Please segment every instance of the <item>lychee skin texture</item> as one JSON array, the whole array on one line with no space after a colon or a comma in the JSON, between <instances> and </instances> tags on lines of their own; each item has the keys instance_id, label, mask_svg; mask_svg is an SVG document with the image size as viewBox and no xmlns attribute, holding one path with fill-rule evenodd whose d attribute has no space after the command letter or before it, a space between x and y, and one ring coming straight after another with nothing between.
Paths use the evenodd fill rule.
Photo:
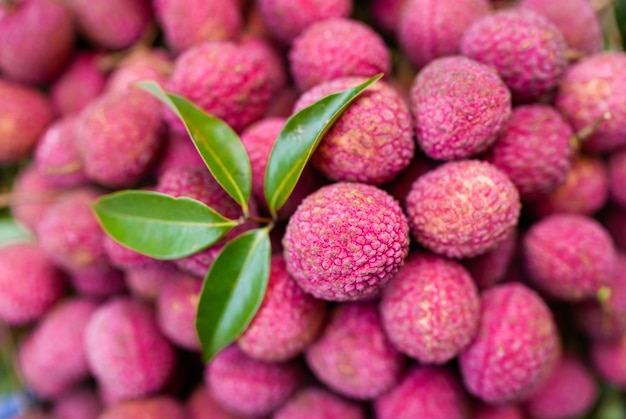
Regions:
<instances>
[{"instance_id":1,"label":"lychee skin texture","mask_svg":"<svg viewBox=\"0 0 626 419\"><path fill-rule=\"evenodd\" d=\"M350 419L364 419L365 417L362 407L358 405L343 399L325 389L317 387L310 387L300 391L293 396L274 414L273 419L333 419L337 418Z\"/></svg>"},{"instance_id":2,"label":"lychee skin texture","mask_svg":"<svg viewBox=\"0 0 626 419\"><path fill-rule=\"evenodd\" d=\"M594 297L602 286L609 284L612 279L617 261L616 251L609 233L596 221L589 217L575 214L555 214L541 220L534 224L523 239L524 256L529 277L538 288L553 297L572 302Z\"/></svg>"},{"instance_id":3,"label":"lychee skin texture","mask_svg":"<svg viewBox=\"0 0 626 419\"><path fill-rule=\"evenodd\" d=\"M103 238L103 245L109 260L112 265L124 270L139 267L144 267L150 265L158 265L164 262L157 260L126 247L116 241L109 235L105 234Z\"/></svg>"},{"instance_id":4,"label":"lychee skin texture","mask_svg":"<svg viewBox=\"0 0 626 419\"><path fill-rule=\"evenodd\" d=\"M521 9L496 12L479 19L464 33L461 43L461 53L486 65L493 66L511 91L515 100L530 101L538 98L556 86L568 66L568 62L565 56L567 46L563 37L555 25L542 16L532 11Z\"/></svg>"},{"instance_id":5,"label":"lychee skin texture","mask_svg":"<svg viewBox=\"0 0 626 419\"><path fill-rule=\"evenodd\" d=\"M157 100L136 88L127 91L111 92L102 96L87 107L81 114L77 123L77 136L86 174L91 180L105 186L120 188L133 185L145 175L156 156L161 142L162 130L161 105Z\"/></svg>"},{"instance_id":6,"label":"lychee skin texture","mask_svg":"<svg viewBox=\"0 0 626 419\"><path fill-rule=\"evenodd\" d=\"M46 178L42 176L33 164L21 170L17 175L14 182L12 191L13 201L10 206L11 214L15 220L30 230L35 231L37 226L45 214L48 210L64 192L61 190L50 185ZM38 197L34 201L32 197Z\"/></svg>"},{"instance_id":7,"label":"lychee skin texture","mask_svg":"<svg viewBox=\"0 0 626 419\"><path fill-rule=\"evenodd\" d=\"M524 404L531 418L544 419L553 419L583 417L589 412L594 405L598 397L599 390L591 371L578 359L571 355L564 355L550 376L542 386L536 390Z\"/></svg>"},{"instance_id":8,"label":"lychee skin texture","mask_svg":"<svg viewBox=\"0 0 626 419\"><path fill-rule=\"evenodd\" d=\"M19 363L21 373L25 381L38 397L46 399L56 398L67 392L70 388L89 376L89 371L83 345L84 333L87 325L92 315L97 309L97 304L89 300L76 298L63 301L49 312L26 339L19 350Z\"/></svg>"},{"instance_id":9,"label":"lychee skin texture","mask_svg":"<svg viewBox=\"0 0 626 419\"><path fill-rule=\"evenodd\" d=\"M482 294L482 317L478 335L459 357L460 367L466 389L473 395L488 403L497 404L519 400L531 392L547 378L560 354L560 349L556 326L550 311L544 302L534 291L519 283L509 283L493 287Z\"/></svg>"},{"instance_id":10,"label":"lychee skin texture","mask_svg":"<svg viewBox=\"0 0 626 419\"><path fill-rule=\"evenodd\" d=\"M514 231L495 247L491 250L476 257L463 260L463 264L470 274L471 277L479 290L484 290L503 280L513 260L517 247L517 241L518 237L516 229Z\"/></svg>"},{"instance_id":11,"label":"lychee skin texture","mask_svg":"<svg viewBox=\"0 0 626 419\"><path fill-rule=\"evenodd\" d=\"M87 387L79 387L71 391L56 399L54 405L51 410L52 417L58 418L75 419L82 419L97 418L103 411L102 403L94 391Z\"/></svg>"},{"instance_id":12,"label":"lychee skin texture","mask_svg":"<svg viewBox=\"0 0 626 419\"><path fill-rule=\"evenodd\" d=\"M412 64L419 68L424 66L434 59L444 56L458 54L460 47L460 42L464 32L477 20L490 12L491 7L488 0L465 0L461 1L449 0L408 0L400 10L399 19L395 28L398 41L403 51Z\"/></svg>"},{"instance_id":13,"label":"lychee skin texture","mask_svg":"<svg viewBox=\"0 0 626 419\"><path fill-rule=\"evenodd\" d=\"M460 56L435 59L417 74L412 85L410 96L412 113L415 120L417 139L421 150L430 157L437 160L448 160L464 158L480 153L493 144L498 136L504 129L511 114L511 95L507 87L493 69L468 58Z\"/></svg>"},{"instance_id":14,"label":"lychee skin texture","mask_svg":"<svg viewBox=\"0 0 626 419\"><path fill-rule=\"evenodd\" d=\"M106 87L106 92L125 91L131 90L136 92L137 88L133 84L140 81L151 80L161 86L166 84L173 66L168 54L165 50L159 49L146 49L131 53L118 63L115 69L108 77ZM146 91L142 93L149 96Z\"/></svg>"},{"instance_id":15,"label":"lychee skin texture","mask_svg":"<svg viewBox=\"0 0 626 419\"><path fill-rule=\"evenodd\" d=\"M131 399L148 395L158 391L163 388L175 368L175 352L170 344L159 331L154 314L151 309L126 297L122 297L109 300L98 308L89 322L85 334L85 349L91 372L102 387L113 389L117 400Z\"/></svg>"},{"instance_id":16,"label":"lychee skin texture","mask_svg":"<svg viewBox=\"0 0 626 419\"><path fill-rule=\"evenodd\" d=\"M517 224L521 207L518 191L506 175L490 163L474 160L448 162L427 173L415 181L406 199L406 209L412 233L416 240L434 253L454 258L472 257L492 249L506 238L513 230Z\"/></svg>"},{"instance_id":17,"label":"lychee skin texture","mask_svg":"<svg viewBox=\"0 0 626 419\"><path fill-rule=\"evenodd\" d=\"M101 419L124 419L139 418L162 419L188 419L187 413L183 406L176 400L169 396L162 396L158 396L126 401L109 408L98 417Z\"/></svg>"},{"instance_id":18,"label":"lychee skin texture","mask_svg":"<svg viewBox=\"0 0 626 419\"><path fill-rule=\"evenodd\" d=\"M0 118L2 122L0 126L0 164L12 164L28 156L34 148L39 138L43 134L54 118L53 109L47 98L39 91L27 85L0 79Z\"/></svg>"},{"instance_id":19,"label":"lychee skin texture","mask_svg":"<svg viewBox=\"0 0 626 419\"><path fill-rule=\"evenodd\" d=\"M332 18L347 17L351 14L353 6L352 0L259 0L260 11L267 28L271 35L280 41L285 44L289 44L302 32L314 23Z\"/></svg>"},{"instance_id":20,"label":"lychee skin texture","mask_svg":"<svg viewBox=\"0 0 626 419\"><path fill-rule=\"evenodd\" d=\"M626 334L621 336L618 340L600 341L592 341L590 349L590 357L594 368L601 378L609 383L623 388L626 384Z\"/></svg>"},{"instance_id":21,"label":"lychee skin texture","mask_svg":"<svg viewBox=\"0 0 626 419\"><path fill-rule=\"evenodd\" d=\"M576 131L598 125L593 135L585 140L582 145L583 149L591 151L602 152L613 151L626 143L626 74L623 70L626 65L626 54L622 52L602 52L585 58L570 66L560 83L555 105ZM601 119L610 114L610 118L606 120Z\"/></svg>"},{"instance_id":22,"label":"lychee skin texture","mask_svg":"<svg viewBox=\"0 0 626 419\"><path fill-rule=\"evenodd\" d=\"M626 208L626 151L621 151L611 154L608 165L609 177L610 194L612 201Z\"/></svg>"},{"instance_id":23,"label":"lychee skin texture","mask_svg":"<svg viewBox=\"0 0 626 419\"><path fill-rule=\"evenodd\" d=\"M374 295L395 275L408 253L409 238L407 221L398 203L387 193L373 186L356 183L336 183L322 188L305 198L289 221L282 241L287 269L302 289L317 298L335 301L355 300Z\"/></svg>"},{"instance_id":24,"label":"lychee skin texture","mask_svg":"<svg viewBox=\"0 0 626 419\"><path fill-rule=\"evenodd\" d=\"M58 113L63 116L79 112L103 92L106 84L106 74L98 66L98 60L104 56L92 53L82 52L76 55L68 66L64 71L54 82L50 88L50 97L55 108Z\"/></svg>"},{"instance_id":25,"label":"lychee skin texture","mask_svg":"<svg viewBox=\"0 0 626 419\"><path fill-rule=\"evenodd\" d=\"M41 248L34 244L22 243L17 243L4 246L0 251L0 296L0 320L9 325L23 325L38 319L57 301L63 296L65 288L64 280L61 272L57 270Z\"/></svg>"},{"instance_id":26,"label":"lychee skin texture","mask_svg":"<svg viewBox=\"0 0 626 419\"><path fill-rule=\"evenodd\" d=\"M352 302L336 306L322 334L305 350L305 358L309 367L320 381L339 394L352 398L362 400L374 399L397 385L404 369L405 359L388 340L383 330L377 304L369 302Z\"/></svg>"},{"instance_id":27,"label":"lychee skin texture","mask_svg":"<svg viewBox=\"0 0 626 419\"><path fill-rule=\"evenodd\" d=\"M132 295L137 299L147 301L152 301L156 300L160 292L161 287L167 282L175 279L177 276L182 274L174 264L170 262L164 262L161 264L127 269L125 277L126 284Z\"/></svg>"},{"instance_id":28,"label":"lychee skin texture","mask_svg":"<svg viewBox=\"0 0 626 419\"><path fill-rule=\"evenodd\" d=\"M377 399L373 405L378 419L405 419L418 418L441 419L459 419L466 418L464 394L459 382L449 371L442 367L436 366L413 366L404 377L399 385Z\"/></svg>"},{"instance_id":29,"label":"lychee skin texture","mask_svg":"<svg viewBox=\"0 0 626 419\"><path fill-rule=\"evenodd\" d=\"M275 410L287 400L296 390L299 386L303 377L303 371L300 364L295 361L291 361L283 363L267 363L255 360L246 356L237 346L233 345L220 352L207 366L205 370L205 383L216 400L224 407L236 414L248 416L266 416Z\"/></svg>"},{"instance_id":30,"label":"lychee skin texture","mask_svg":"<svg viewBox=\"0 0 626 419\"><path fill-rule=\"evenodd\" d=\"M563 36L569 48L577 52L585 55L597 53L601 50L603 41L602 38L602 28L596 11L588 0L559 0L547 2L539 0L523 0L519 2L519 6L536 12L548 18L559 30Z\"/></svg>"},{"instance_id":31,"label":"lychee skin texture","mask_svg":"<svg viewBox=\"0 0 626 419\"><path fill-rule=\"evenodd\" d=\"M393 179L408 166L414 154L415 144L413 137L413 125L410 112L404 100L392 86L379 80L353 102L328 131L315 151L312 158L312 165L330 179L337 181L359 182L380 185ZM342 78L321 84L304 93L297 102L294 108L295 113L328 95L354 87L366 81L364 78Z\"/></svg>"},{"instance_id":32,"label":"lychee skin texture","mask_svg":"<svg viewBox=\"0 0 626 419\"><path fill-rule=\"evenodd\" d=\"M172 74L166 87L170 91L186 97L207 112L224 120L237 132L241 132L246 126L262 117L269 105L275 86L269 82L272 78L267 66L259 54L249 54L245 46L239 46L233 43L214 41L199 44L187 50L177 58ZM180 132L184 130L182 124L173 113L166 112L165 117L172 128Z\"/></svg>"},{"instance_id":33,"label":"lychee skin texture","mask_svg":"<svg viewBox=\"0 0 626 419\"><path fill-rule=\"evenodd\" d=\"M522 200L531 200L541 198L553 191L563 184L570 169L573 151L570 145L570 139L574 134L570 126L554 108L546 105L536 104L515 107L505 130L490 150L488 160L509 176L519 192Z\"/></svg>"},{"instance_id":34,"label":"lychee skin texture","mask_svg":"<svg viewBox=\"0 0 626 419\"><path fill-rule=\"evenodd\" d=\"M53 0L23 0L13 5L9 4L0 6L0 61L0 71L5 74L7 78L32 84L48 82L58 75L70 57L74 42L73 17L70 11L64 4Z\"/></svg>"},{"instance_id":35,"label":"lychee skin texture","mask_svg":"<svg viewBox=\"0 0 626 419\"><path fill-rule=\"evenodd\" d=\"M303 351L317 336L323 327L326 313L326 305L322 300L318 300L303 291L290 276L286 269L285 262L282 254L274 254L271 260L269 281L262 304L247 329L239 339L237 343L243 352L250 357L267 362L276 362L285 361L294 357Z\"/></svg>"},{"instance_id":36,"label":"lychee skin texture","mask_svg":"<svg viewBox=\"0 0 626 419\"><path fill-rule=\"evenodd\" d=\"M240 416L234 414L229 412L218 403L204 385L199 385L193 392L187 401L186 406L188 414L188 419L240 419Z\"/></svg>"},{"instance_id":37,"label":"lychee skin texture","mask_svg":"<svg viewBox=\"0 0 626 419\"><path fill-rule=\"evenodd\" d=\"M154 5L156 16L164 33L168 45L174 52L181 52L196 44L206 41L216 41L232 39L240 32L243 24L238 2L234 0L225 1L221 0L189 0L185 1L175 0L154 0Z\"/></svg>"},{"instance_id":38,"label":"lychee skin texture","mask_svg":"<svg viewBox=\"0 0 626 419\"><path fill-rule=\"evenodd\" d=\"M384 289L380 309L384 328L390 340L399 351L416 359L422 364L443 364L456 356L473 338L477 332L480 319L480 300L475 284L466 269L457 262L426 254L414 254L409 257L394 278Z\"/></svg>"},{"instance_id":39,"label":"lychee skin texture","mask_svg":"<svg viewBox=\"0 0 626 419\"><path fill-rule=\"evenodd\" d=\"M289 61L291 73L298 88L303 92L321 83L344 77L371 77L380 73L389 73L391 65L390 55L383 38L367 25L356 20L341 18L334 18L313 24L296 38L289 52Z\"/></svg>"},{"instance_id":40,"label":"lychee skin texture","mask_svg":"<svg viewBox=\"0 0 626 419\"><path fill-rule=\"evenodd\" d=\"M115 295L124 293L126 290L124 278L126 274L110 265L105 264L73 271L70 276L70 281L75 291L79 294L88 297L102 299Z\"/></svg>"},{"instance_id":41,"label":"lychee skin texture","mask_svg":"<svg viewBox=\"0 0 626 419\"><path fill-rule=\"evenodd\" d=\"M183 348L193 351L200 351L200 344L195 327L195 320L202 282L195 277L187 276L179 276L164 283L160 289L159 295L156 303L157 309L157 321L161 331L171 342Z\"/></svg>"}]
</instances>

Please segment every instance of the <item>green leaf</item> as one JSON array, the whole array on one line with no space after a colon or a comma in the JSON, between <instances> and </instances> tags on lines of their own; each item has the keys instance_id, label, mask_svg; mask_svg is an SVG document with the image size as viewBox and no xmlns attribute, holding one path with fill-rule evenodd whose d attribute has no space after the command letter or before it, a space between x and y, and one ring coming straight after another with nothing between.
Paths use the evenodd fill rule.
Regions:
<instances>
[{"instance_id":1,"label":"green leaf","mask_svg":"<svg viewBox=\"0 0 626 419\"><path fill-rule=\"evenodd\" d=\"M365 89L382 77L381 73L360 85L344 91L330 95L303 109L289 118L279 135L272 149L265 174L264 187L266 200L270 211L273 217L286 201L293 190L308 160L323 137L354 99L360 95Z\"/></svg>"},{"instance_id":2,"label":"green leaf","mask_svg":"<svg viewBox=\"0 0 626 419\"><path fill-rule=\"evenodd\" d=\"M246 151L239 137L229 125L220 119L210 115L183 97L165 92L157 83L150 81L138 82L137 86L147 91L167 105L180 118L187 130L203 160L217 181L232 198L241 205L244 215L248 215L248 201L250 196L252 183L251 165Z\"/></svg>"},{"instance_id":3,"label":"green leaf","mask_svg":"<svg viewBox=\"0 0 626 419\"><path fill-rule=\"evenodd\" d=\"M622 39L624 43L623 44L626 48L626 0L615 0L615 15L618 28L621 34Z\"/></svg>"},{"instance_id":4,"label":"green leaf","mask_svg":"<svg viewBox=\"0 0 626 419\"><path fill-rule=\"evenodd\" d=\"M269 237L269 227L247 231L225 245L211 266L203 285L199 302L196 320L196 329L200 340L205 361L209 361L220 351L231 343L244 332L254 317L262 302L268 282L270 266L271 247Z\"/></svg>"},{"instance_id":5,"label":"green leaf","mask_svg":"<svg viewBox=\"0 0 626 419\"><path fill-rule=\"evenodd\" d=\"M31 235L28 231L18 224L11 218L0 218L0 247L18 241L27 241L32 239Z\"/></svg>"},{"instance_id":6,"label":"green leaf","mask_svg":"<svg viewBox=\"0 0 626 419\"><path fill-rule=\"evenodd\" d=\"M184 197L177 198L156 192L130 190L113 193L100 198L94 205L95 212L106 233L123 245L143 254L160 259L175 259L190 255L215 243L239 223L224 217L200 201Z\"/></svg>"}]
</instances>

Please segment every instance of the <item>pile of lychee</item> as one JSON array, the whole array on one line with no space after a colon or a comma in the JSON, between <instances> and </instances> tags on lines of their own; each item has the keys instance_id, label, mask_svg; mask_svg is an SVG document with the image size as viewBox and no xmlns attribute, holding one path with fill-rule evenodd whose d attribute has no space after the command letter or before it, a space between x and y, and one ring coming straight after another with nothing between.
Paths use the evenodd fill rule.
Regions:
<instances>
[{"instance_id":1,"label":"pile of lychee","mask_svg":"<svg viewBox=\"0 0 626 419\"><path fill-rule=\"evenodd\" d=\"M601 387L626 388L626 52L603 50L603 32L594 2L586 0L521 0L514 2L467 0L0 0L0 165L20 169L6 196L13 219L27 230L31 238L0 247L0 322L10 327L15 339L17 370L36 402L19 417L68 419L201 418L351 419L570 418L586 416L600 400ZM352 103L323 138L274 227L270 278L264 301L247 331L206 365L202 361L194 320L203 278L225 242L255 225L243 223L215 246L176 261L158 261L120 245L105 234L91 207L99 197L119 189L143 189L198 199L232 220L241 216L241 209L210 175L179 118L133 82L151 79L227 122L240 135L252 161L254 214L267 214L262 180L272 145L289 116L328 95L354 86L379 73L386 74Z\"/></svg>"}]
</instances>

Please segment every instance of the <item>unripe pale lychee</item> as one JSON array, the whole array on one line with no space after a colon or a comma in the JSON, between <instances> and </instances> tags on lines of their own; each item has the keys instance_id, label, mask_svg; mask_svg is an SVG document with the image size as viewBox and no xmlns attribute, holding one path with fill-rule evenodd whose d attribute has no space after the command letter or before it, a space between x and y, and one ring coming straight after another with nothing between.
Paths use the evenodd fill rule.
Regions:
<instances>
[{"instance_id":1,"label":"unripe pale lychee","mask_svg":"<svg viewBox=\"0 0 626 419\"><path fill-rule=\"evenodd\" d=\"M104 70L99 67L99 61L103 59L103 55L87 52L81 52L76 54L70 64L59 77L55 80L50 89L50 97L57 112L62 115L69 115L80 111L103 92L106 84L107 79Z\"/></svg>"},{"instance_id":2,"label":"unripe pale lychee","mask_svg":"<svg viewBox=\"0 0 626 419\"><path fill-rule=\"evenodd\" d=\"M301 390L290 398L274 415L272 419L332 419L336 418L351 419L361 419L365 418L364 412L362 407L352 402L347 401L323 388L315 387L310 387Z\"/></svg>"},{"instance_id":3,"label":"unripe pale lychee","mask_svg":"<svg viewBox=\"0 0 626 419\"><path fill-rule=\"evenodd\" d=\"M480 300L476 287L469 274L459 263L436 256L418 253L410 256L394 278L384 289L380 309L384 329L393 345L400 351L416 359L422 364L443 364L456 356L473 338L477 332L480 319Z\"/></svg>"},{"instance_id":4,"label":"unripe pale lychee","mask_svg":"<svg viewBox=\"0 0 626 419\"><path fill-rule=\"evenodd\" d=\"M413 116L415 120L417 139L420 147L425 154L436 160L448 160L464 158L480 153L493 144L498 136L504 129L511 114L511 95L507 87L492 68L462 56L455 56L437 59L430 63L418 73L412 84L410 97Z\"/></svg>"},{"instance_id":5,"label":"unripe pale lychee","mask_svg":"<svg viewBox=\"0 0 626 419\"><path fill-rule=\"evenodd\" d=\"M338 301L355 300L374 295L389 281L403 263L408 251L409 238L407 221L398 203L387 193L373 186L356 183L336 183L322 188L305 198L289 221L282 243L288 272L304 290L317 298Z\"/></svg>"},{"instance_id":6,"label":"unripe pale lychee","mask_svg":"<svg viewBox=\"0 0 626 419\"><path fill-rule=\"evenodd\" d=\"M435 253L455 258L472 257L488 251L504 240L513 230L517 224L521 207L518 191L506 175L490 163L474 160L449 162L427 173L415 181L407 197L406 208L412 233L418 242Z\"/></svg>"},{"instance_id":7,"label":"unripe pale lychee","mask_svg":"<svg viewBox=\"0 0 626 419\"><path fill-rule=\"evenodd\" d=\"M519 400L529 394L548 377L560 355L560 345L558 339L556 326L550 311L544 302L534 291L519 283L508 283L493 287L482 294L482 315L478 335L459 357L460 367L465 387L470 393L486 402L496 404Z\"/></svg>"},{"instance_id":8,"label":"unripe pale lychee","mask_svg":"<svg viewBox=\"0 0 626 419\"><path fill-rule=\"evenodd\" d=\"M306 349L305 356L308 365L319 380L341 395L362 400L374 399L397 385L404 369L405 359L393 346L384 333L376 303L351 302L337 306L330 316L328 323L319 338Z\"/></svg>"}]
</instances>

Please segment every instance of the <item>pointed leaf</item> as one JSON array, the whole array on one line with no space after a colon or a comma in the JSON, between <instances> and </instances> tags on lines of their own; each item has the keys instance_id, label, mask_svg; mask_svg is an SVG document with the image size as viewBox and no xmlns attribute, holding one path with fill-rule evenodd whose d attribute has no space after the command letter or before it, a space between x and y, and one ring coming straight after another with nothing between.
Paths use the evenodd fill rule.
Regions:
<instances>
[{"instance_id":1,"label":"pointed leaf","mask_svg":"<svg viewBox=\"0 0 626 419\"><path fill-rule=\"evenodd\" d=\"M237 221L227 219L203 203L186 197L176 198L160 193L144 191L121 191L101 197L94 205L95 212L106 233L123 245L143 254L160 259L175 259L187 256L212 245L239 223Z\"/></svg>"},{"instance_id":2,"label":"pointed leaf","mask_svg":"<svg viewBox=\"0 0 626 419\"><path fill-rule=\"evenodd\" d=\"M382 77L381 73L360 85L344 91L330 95L303 109L288 119L273 146L267 166L264 184L265 194L269 209L273 216L283 205L293 190L308 160L323 137L354 99L360 95L365 89Z\"/></svg>"},{"instance_id":3,"label":"pointed leaf","mask_svg":"<svg viewBox=\"0 0 626 419\"><path fill-rule=\"evenodd\" d=\"M217 181L233 199L241 205L244 214L248 215L248 202L251 191L252 179L250 162L246 151L239 137L229 125L220 119L209 114L181 96L165 92L157 83L150 81L138 82L137 86L147 91L167 105L181 120L185 126L203 160Z\"/></svg>"},{"instance_id":4,"label":"pointed leaf","mask_svg":"<svg viewBox=\"0 0 626 419\"><path fill-rule=\"evenodd\" d=\"M196 327L205 361L209 361L220 351L231 343L244 332L254 317L260 306L264 296L269 276L271 248L268 228L252 230L242 234L227 244L214 261L205 279L198 306L196 321Z\"/></svg>"}]
</instances>

